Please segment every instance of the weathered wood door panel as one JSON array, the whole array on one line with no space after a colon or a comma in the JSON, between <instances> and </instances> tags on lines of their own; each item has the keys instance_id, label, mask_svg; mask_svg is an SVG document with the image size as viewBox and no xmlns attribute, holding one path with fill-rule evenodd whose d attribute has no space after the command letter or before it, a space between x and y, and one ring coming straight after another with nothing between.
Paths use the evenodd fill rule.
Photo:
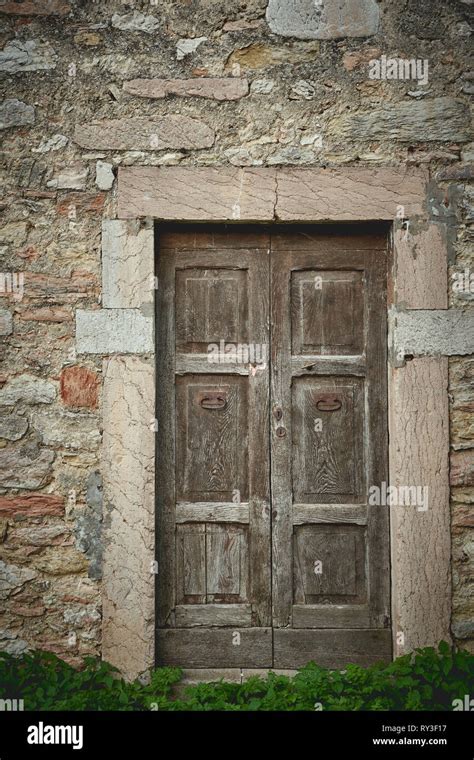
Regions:
<instances>
[{"instance_id":1,"label":"weathered wood door panel","mask_svg":"<svg viewBox=\"0 0 474 760\"><path fill-rule=\"evenodd\" d=\"M269 236L216 235L196 232L192 234L169 233L161 236L158 275L159 281L158 420L162 446L157 455L158 617L157 654L159 661L196 667L229 666L263 667L272 665L271 602L271 548L269 482L269 390L268 361L260 361L269 344ZM249 344L258 344L261 352L255 357Z\"/></svg>"},{"instance_id":2,"label":"weathered wood door panel","mask_svg":"<svg viewBox=\"0 0 474 760\"><path fill-rule=\"evenodd\" d=\"M296 667L311 659L335 668L350 661L365 663L390 657L388 513L385 507L368 507L368 486L387 481L386 380L386 246L384 236L320 232L205 231L171 231L161 235L158 274L158 378L157 399L160 440L157 464L157 552L158 558L157 661L191 667Z\"/></svg>"},{"instance_id":3,"label":"weathered wood door panel","mask_svg":"<svg viewBox=\"0 0 474 760\"><path fill-rule=\"evenodd\" d=\"M383 240L352 237L281 233L272 237L271 274L271 375L273 420L271 442L274 662L275 667L294 667L304 663L312 651L321 663L335 666L390 656L388 514L384 507L368 507L368 486L387 480L386 379L386 261Z\"/></svg>"}]
</instances>

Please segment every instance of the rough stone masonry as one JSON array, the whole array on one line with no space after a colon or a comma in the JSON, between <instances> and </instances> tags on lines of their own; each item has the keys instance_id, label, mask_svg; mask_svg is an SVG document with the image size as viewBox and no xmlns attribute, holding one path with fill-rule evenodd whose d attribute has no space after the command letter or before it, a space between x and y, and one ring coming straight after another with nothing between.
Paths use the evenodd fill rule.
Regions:
<instances>
[{"instance_id":1,"label":"rough stone masonry","mask_svg":"<svg viewBox=\"0 0 474 760\"><path fill-rule=\"evenodd\" d=\"M458 330L472 323L474 255L474 152L470 113L474 74L468 63L473 7L471 0L201 0L170 3L163 0L27 0L15 2L0 0L0 128L2 136L0 263L0 648L17 654L34 647L50 650L76 664L85 655L101 653L101 531L110 516L102 501L102 363L99 357L81 353L75 343L76 313L103 307L101 246L107 247L107 220L116 219L116 175L119 167L143 166L224 167L423 167L431 173L430 220L441 226L449 244L448 306L466 318L454 320ZM462 350L463 340L458 331L459 355L451 356L449 373L453 598L451 631L456 642L474 651L474 358ZM429 81L369 78L370 62L382 57L429 62ZM8 275L24 273L21 299L8 286ZM128 331L127 319L117 318L116 335ZM452 288L462 272L464 287ZM100 311L95 332L100 342ZM108 306L116 305L113 291Z\"/></svg>"}]
</instances>

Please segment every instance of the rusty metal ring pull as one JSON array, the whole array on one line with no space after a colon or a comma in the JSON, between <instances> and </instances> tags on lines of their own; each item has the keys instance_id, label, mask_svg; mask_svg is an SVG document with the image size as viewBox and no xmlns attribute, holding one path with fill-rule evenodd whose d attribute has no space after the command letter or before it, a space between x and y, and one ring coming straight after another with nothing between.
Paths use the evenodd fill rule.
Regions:
<instances>
[{"instance_id":1,"label":"rusty metal ring pull","mask_svg":"<svg viewBox=\"0 0 474 760\"><path fill-rule=\"evenodd\" d=\"M340 398L332 394L328 394L319 398L316 404L316 408L320 411L324 411L331 412L339 410L342 406L342 402Z\"/></svg>"},{"instance_id":2,"label":"rusty metal ring pull","mask_svg":"<svg viewBox=\"0 0 474 760\"><path fill-rule=\"evenodd\" d=\"M227 403L226 396L219 394L209 394L202 397L200 401L200 406L205 409L214 410L221 410L225 408Z\"/></svg>"}]
</instances>

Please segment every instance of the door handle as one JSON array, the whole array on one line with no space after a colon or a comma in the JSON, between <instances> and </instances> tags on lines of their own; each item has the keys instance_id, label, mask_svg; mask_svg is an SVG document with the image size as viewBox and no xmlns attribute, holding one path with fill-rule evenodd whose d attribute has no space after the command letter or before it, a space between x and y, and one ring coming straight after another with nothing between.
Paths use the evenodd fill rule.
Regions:
<instances>
[{"instance_id":1,"label":"door handle","mask_svg":"<svg viewBox=\"0 0 474 760\"><path fill-rule=\"evenodd\" d=\"M212 410L221 410L225 408L227 404L226 394L220 393L214 393L210 392L212 393L200 394L200 398L199 403L202 408Z\"/></svg>"},{"instance_id":2,"label":"door handle","mask_svg":"<svg viewBox=\"0 0 474 760\"><path fill-rule=\"evenodd\" d=\"M324 411L331 412L339 410L342 406L342 402L341 398L333 394L326 394L319 397L316 403L316 408L320 411Z\"/></svg>"}]
</instances>

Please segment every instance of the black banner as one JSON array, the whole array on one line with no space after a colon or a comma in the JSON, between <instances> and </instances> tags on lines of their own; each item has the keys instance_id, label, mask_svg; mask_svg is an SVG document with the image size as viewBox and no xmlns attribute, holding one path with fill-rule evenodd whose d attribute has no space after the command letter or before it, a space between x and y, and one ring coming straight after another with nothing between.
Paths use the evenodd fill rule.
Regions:
<instances>
[{"instance_id":1,"label":"black banner","mask_svg":"<svg viewBox=\"0 0 474 760\"><path fill-rule=\"evenodd\" d=\"M187 750L200 755L254 754L257 744L266 752L283 749L285 743L290 746L292 756L309 752L311 759L333 752L362 752L373 757L395 756L425 758L445 757L470 760L474 757L474 725L472 712L376 712L301 712L269 713L231 712L150 712L133 713L51 712L0 712L0 760L15 760L25 757L92 758L100 755L107 759L116 756L121 758L133 753L134 760L151 752L154 759L166 754Z\"/></svg>"}]
</instances>

